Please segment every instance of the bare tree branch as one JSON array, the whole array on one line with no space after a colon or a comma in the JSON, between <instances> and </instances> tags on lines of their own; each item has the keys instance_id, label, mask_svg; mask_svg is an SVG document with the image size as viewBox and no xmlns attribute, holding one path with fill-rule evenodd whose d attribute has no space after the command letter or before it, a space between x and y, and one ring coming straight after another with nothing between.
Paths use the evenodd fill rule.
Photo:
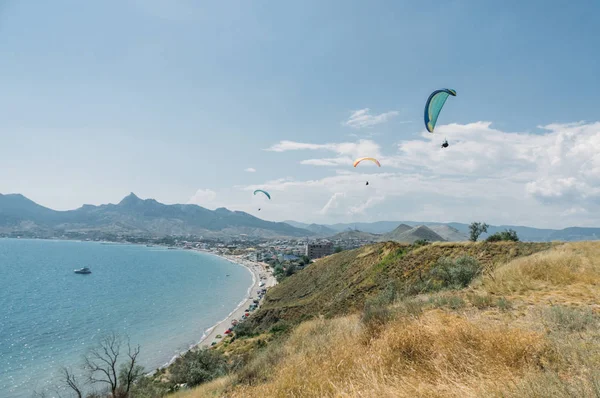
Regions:
<instances>
[{"instance_id":1,"label":"bare tree branch","mask_svg":"<svg viewBox=\"0 0 600 398\"><path fill-rule=\"evenodd\" d=\"M88 380L92 383L103 383L108 384L113 398L116 394L118 386L118 375L117 364L120 353L120 347L122 343L122 339L114 332L107 335L101 339L98 347L90 349L88 354L85 358L85 367L88 372Z\"/></svg>"}]
</instances>

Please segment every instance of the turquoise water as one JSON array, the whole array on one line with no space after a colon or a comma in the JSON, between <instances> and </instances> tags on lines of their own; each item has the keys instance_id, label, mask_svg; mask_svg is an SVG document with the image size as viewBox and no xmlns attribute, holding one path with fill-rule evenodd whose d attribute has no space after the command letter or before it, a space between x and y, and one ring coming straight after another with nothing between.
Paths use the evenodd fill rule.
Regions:
<instances>
[{"instance_id":1,"label":"turquoise water","mask_svg":"<svg viewBox=\"0 0 600 398\"><path fill-rule=\"evenodd\" d=\"M104 334L114 331L129 336L132 343L141 345L141 363L149 370L155 369L200 340L205 330L223 319L243 300L252 281L252 275L242 267L215 256L198 252L131 245L104 244L87 242L0 239L0 397L30 397L34 390L41 391L54 381L59 367L64 365L77 367L86 351ZM73 269L89 266L93 274L85 275L74 274Z\"/></svg>"}]
</instances>

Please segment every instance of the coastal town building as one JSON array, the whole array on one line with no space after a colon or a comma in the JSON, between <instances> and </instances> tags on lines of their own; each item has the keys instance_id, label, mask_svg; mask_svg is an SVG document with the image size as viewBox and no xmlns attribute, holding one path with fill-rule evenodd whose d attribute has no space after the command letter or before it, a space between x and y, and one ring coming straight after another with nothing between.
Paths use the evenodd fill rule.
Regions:
<instances>
[{"instance_id":1,"label":"coastal town building","mask_svg":"<svg viewBox=\"0 0 600 398\"><path fill-rule=\"evenodd\" d=\"M320 242L316 243L308 243L306 246L306 255L311 259L315 259L327 256L333 254L333 244L330 242Z\"/></svg>"}]
</instances>

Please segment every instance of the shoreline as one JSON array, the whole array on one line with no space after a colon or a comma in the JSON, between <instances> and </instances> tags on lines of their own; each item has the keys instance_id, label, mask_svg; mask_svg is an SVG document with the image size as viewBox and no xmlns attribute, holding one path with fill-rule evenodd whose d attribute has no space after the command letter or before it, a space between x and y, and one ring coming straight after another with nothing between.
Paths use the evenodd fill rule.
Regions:
<instances>
[{"instance_id":1,"label":"shoreline","mask_svg":"<svg viewBox=\"0 0 600 398\"><path fill-rule=\"evenodd\" d=\"M265 270L265 264L251 261L232 255L221 255L206 250L194 248L188 250L215 256L242 267L246 269L252 276L252 283L248 288L245 296L231 312L223 319L212 326L204 330L203 334L198 343L192 345L185 351L175 356L164 365L159 368L161 369L166 368L176 361L176 359L188 352L199 348L210 347L213 341L218 342L222 340L215 336L220 335L225 336L224 332L231 327L232 320L240 320L245 313L245 309L251 304L253 299L256 299L260 290L264 288L270 288L276 284L276 280L272 273ZM264 286L260 288L259 283L264 282ZM261 277L266 278L261 281Z\"/></svg>"}]
</instances>

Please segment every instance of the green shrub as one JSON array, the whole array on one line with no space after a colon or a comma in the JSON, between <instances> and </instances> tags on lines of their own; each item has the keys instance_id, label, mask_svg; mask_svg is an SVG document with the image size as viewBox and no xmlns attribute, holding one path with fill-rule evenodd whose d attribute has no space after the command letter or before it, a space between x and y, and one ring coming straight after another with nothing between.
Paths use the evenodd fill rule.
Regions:
<instances>
[{"instance_id":1,"label":"green shrub","mask_svg":"<svg viewBox=\"0 0 600 398\"><path fill-rule=\"evenodd\" d=\"M490 235L486 240L488 242L511 241L516 242L520 241L519 240L519 239L516 231L511 229L507 229L507 230Z\"/></svg>"},{"instance_id":2,"label":"green shrub","mask_svg":"<svg viewBox=\"0 0 600 398\"><path fill-rule=\"evenodd\" d=\"M169 391L165 384L153 381L151 377L142 377L134 384L130 392L129 397L132 398L160 398L165 396Z\"/></svg>"},{"instance_id":3,"label":"green shrub","mask_svg":"<svg viewBox=\"0 0 600 398\"><path fill-rule=\"evenodd\" d=\"M500 297L497 301L497 305L500 310L505 311L512 309L512 303L504 297Z\"/></svg>"},{"instance_id":4,"label":"green shrub","mask_svg":"<svg viewBox=\"0 0 600 398\"><path fill-rule=\"evenodd\" d=\"M390 321L393 317L394 313L390 306L396 300L397 294L396 285L392 282L390 282L383 291L380 292L377 296L367 299L362 315L361 320L369 329L376 329Z\"/></svg>"},{"instance_id":5,"label":"green shrub","mask_svg":"<svg viewBox=\"0 0 600 398\"><path fill-rule=\"evenodd\" d=\"M241 322L236 325L233 328L234 334L235 332L235 337L252 337L257 335L257 334L248 322Z\"/></svg>"},{"instance_id":6,"label":"green shrub","mask_svg":"<svg viewBox=\"0 0 600 398\"><path fill-rule=\"evenodd\" d=\"M475 259L469 256L462 256L454 260L444 257L440 258L432 268L430 272L431 279L429 285L430 290L449 289L460 289L468 286L473 279L481 273L482 268L479 262Z\"/></svg>"},{"instance_id":7,"label":"green shrub","mask_svg":"<svg viewBox=\"0 0 600 398\"><path fill-rule=\"evenodd\" d=\"M429 245L431 242L429 240L425 239L420 239L413 242L412 246L416 247L420 247L422 246Z\"/></svg>"},{"instance_id":8,"label":"green shrub","mask_svg":"<svg viewBox=\"0 0 600 398\"><path fill-rule=\"evenodd\" d=\"M196 351L192 351L188 352L176 360L170 368L172 382L179 384L184 382L189 386L193 386L210 381L215 378L225 375L228 371L228 364L226 358L218 351L205 348Z\"/></svg>"}]
</instances>

